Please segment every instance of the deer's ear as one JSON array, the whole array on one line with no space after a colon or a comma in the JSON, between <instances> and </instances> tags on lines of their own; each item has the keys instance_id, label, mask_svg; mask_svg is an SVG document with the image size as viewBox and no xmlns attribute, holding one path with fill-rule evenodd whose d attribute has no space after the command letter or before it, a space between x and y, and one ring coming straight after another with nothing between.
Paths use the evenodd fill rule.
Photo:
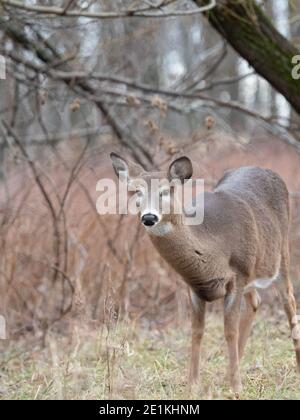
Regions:
<instances>
[{"instance_id":1,"label":"deer's ear","mask_svg":"<svg viewBox=\"0 0 300 420\"><path fill-rule=\"evenodd\" d=\"M110 156L114 170L116 174L122 181L126 181L128 182L131 177L137 177L144 171L142 167L141 166L127 161L115 153L111 153Z\"/></svg>"},{"instance_id":2,"label":"deer's ear","mask_svg":"<svg viewBox=\"0 0 300 420\"><path fill-rule=\"evenodd\" d=\"M122 158L118 155L114 153L111 153L110 156L114 170L116 174L119 178L125 178L127 181L129 178L129 170L127 162Z\"/></svg>"},{"instance_id":3,"label":"deer's ear","mask_svg":"<svg viewBox=\"0 0 300 420\"><path fill-rule=\"evenodd\" d=\"M193 169L191 160L188 157L184 156L179 158L172 162L169 168L168 174L170 180L175 179L179 179L183 183L185 179L187 179L191 178L193 173Z\"/></svg>"}]
</instances>

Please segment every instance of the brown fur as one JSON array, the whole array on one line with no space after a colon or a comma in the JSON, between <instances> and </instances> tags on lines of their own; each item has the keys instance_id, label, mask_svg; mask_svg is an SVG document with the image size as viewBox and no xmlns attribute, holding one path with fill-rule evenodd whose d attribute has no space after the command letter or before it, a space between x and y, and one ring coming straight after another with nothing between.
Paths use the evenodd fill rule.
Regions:
<instances>
[{"instance_id":1,"label":"brown fur","mask_svg":"<svg viewBox=\"0 0 300 420\"><path fill-rule=\"evenodd\" d=\"M245 167L226 173L219 182L213 192L206 192L204 198L204 220L201 225L189 226L183 223L183 216L171 214L162 216L162 221L172 223L172 230L162 236L156 236L149 231L152 243L165 260L177 271L191 288L193 314L192 331L192 346L190 372L190 379L193 383L198 377L199 355L201 340L203 335L206 303L224 297L224 324L229 353L229 373L231 385L234 391L239 392L242 387L239 368L239 360L244 350L260 300L256 291L251 289L245 293L245 287L257 279L268 279L278 275L278 287L284 302L284 306L292 329L297 328L296 309L292 283L289 278L289 257L288 240L290 215L288 190L280 176L270 170L256 167ZM168 172L150 173L140 172L140 177L149 183L152 178L165 178L173 174L180 179L191 172L187 158L182 158L172 163ZM300 370L300 339L294 340L298 366ZM245 311L240 311L244 303ZM179 160L181 165L175 165Z\"/></svg>"},{"instance_id":2,"label":"brown fur","mask_svg":"<svg viewBox=\"0 0 300 420\"><path fill-rule=\"evenodd\" d=\"M214 191L205 193L204 201L205 207L203 224L195 226L186 226L177 218L176 228L164 237L150 236L153 243L162 256L178 271L199 297L210 302L226 295L226 285L236 276L240 277L244 286L256 278L271 278L279 267L283 245L288 235L289 211L288 191L284 183L279 176L268 170L250 167L236 170L227 174L218 184Z\"/></svg>"}]
</instances>

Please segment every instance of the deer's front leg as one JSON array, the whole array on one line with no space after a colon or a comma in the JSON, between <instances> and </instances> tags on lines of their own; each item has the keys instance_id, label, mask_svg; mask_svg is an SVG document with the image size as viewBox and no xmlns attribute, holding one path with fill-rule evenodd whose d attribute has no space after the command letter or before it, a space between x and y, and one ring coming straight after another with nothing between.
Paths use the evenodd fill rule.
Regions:
<instances>
[{"instance_id":1,"label":"deer's front leg","mask_svg":"<svg viewBox=\"0 0 300 420\"><path fill-rule=\"evenodd\" d=\"M239 332L240 316L242 295L242 291L237 289L234 282L228 285L227 293L225 297L224 306L224 323L225 337L227 342L229 359L229 374L230 384L234 392L238 393L242 391L242 385L240 373L239 360Z\"/></svg>"},{"instance_id":2,"label":"deer's front leg","mask_svg":"<svg viewBox=\"0 0 300 420\"><path fill-rule=\"evenodd\" d=\"M205 325L205 321L206 303L201 299L191 290L192 312L192 333L191 354L190 358L189 379L189 384L191 385L196 383L198 379L199 373L199 363L201 342L203 337Z\"/></svg>"}]
</instances>

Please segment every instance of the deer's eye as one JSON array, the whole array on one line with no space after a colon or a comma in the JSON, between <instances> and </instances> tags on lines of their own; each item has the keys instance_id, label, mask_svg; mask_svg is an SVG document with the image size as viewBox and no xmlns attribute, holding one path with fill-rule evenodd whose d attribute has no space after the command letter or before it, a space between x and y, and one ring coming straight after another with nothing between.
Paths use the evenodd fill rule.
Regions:
<instances>
[{"instance_id":1,"label":"deer's eye","mask_svg":"<svg viewBox=\"0 0 300 420\"><path fill-rule=\"evenodd\" d=\"M161 191L160 192L160 196L163 197L168 197L170 192L168 189L166 189Z\"/></svg>"}]
</instances>

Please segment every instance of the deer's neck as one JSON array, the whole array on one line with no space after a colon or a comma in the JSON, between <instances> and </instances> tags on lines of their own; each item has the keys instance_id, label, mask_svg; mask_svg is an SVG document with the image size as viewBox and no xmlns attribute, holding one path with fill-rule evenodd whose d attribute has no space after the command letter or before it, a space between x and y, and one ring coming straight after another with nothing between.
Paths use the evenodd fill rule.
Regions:
<instances>
[{"instance_id":1,"label":"deer's neck","mask_svg":"<svg viewBox=\"0 0 300 420\"><path fill-rule=\"evenodd\" d=\"M226 271L226 263L224 266L224 255L216 252L218 248L217 239L212 237L202 226L195 230L195 228L180 224L175 226L171 224L160 228L160 233L164 231L168 232L163 235L157 235L150 233L150 237L152 242L160 254L169 264L174 269L182 276L185 281L194 291L198 296L207 301L212 301L220 298L224 296L226 292L226 285L228 274Z\"/></svg>"},{"instance_id":2,"label":"deer's neck","mask_svg":"<svg viewBox=\"0 0 300 420\"><path fill-rule=\"evenodd\" d=\"M213 248L212 240L208 236L204 229L199 228L196 234L192 228L182 223L173 224L171 220L157 225L154 230L149 229L150 238L155 247L164 259L178 272L186 279L192 279L200 276L207 277L206 271L213 256Z\"/></svg>"}]
</instances>

